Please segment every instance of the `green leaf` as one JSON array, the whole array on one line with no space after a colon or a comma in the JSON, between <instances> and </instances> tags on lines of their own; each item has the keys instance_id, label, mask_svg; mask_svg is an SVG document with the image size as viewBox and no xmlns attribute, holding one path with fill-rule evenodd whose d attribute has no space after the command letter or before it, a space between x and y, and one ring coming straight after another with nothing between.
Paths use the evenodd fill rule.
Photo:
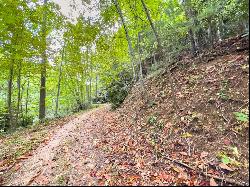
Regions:
<instances>
[{"instance_id":1,"label":"green leaf","mask_svg":"<svg viewBox=\"0 0 250 187\"><path fill-rule=\"evenodd\" d=\"M239 154L237 147L231 147L232 151L233 149L233 154L237 156L238 158Z\"/></svg>"},{"instance_id":2,"label":"green leaf","mask_svg":"<svg viewBox=\"0 0 250 187\"><path fill-rule=\"evenodd\" d=\"M227 164L231 163L231 160L228 156L224 155L223 155L221 159L222 163Z\"/></svg>"},{"instance_id":3,"label":"green leaf","mask_svg":"<svg viewBox=\"0 0 250 187\"><path fill-rule=\"evenodd\" d=\"M188 138L193 136L193 135L187 132L188 133L184 133L180 136L183 138Z\"/></svg>"},{"instance_id":4,"label":"green leaf","mask_svg":"<svg viewBox=\"0 0 250 187\"><path fill-rule=\"evenodd\" d=\"M240 112L234 112L234 114L236 117L236 118L238 121L247 122L249 121L249 116L247 114Z\"/></svg>"}]
</instances>

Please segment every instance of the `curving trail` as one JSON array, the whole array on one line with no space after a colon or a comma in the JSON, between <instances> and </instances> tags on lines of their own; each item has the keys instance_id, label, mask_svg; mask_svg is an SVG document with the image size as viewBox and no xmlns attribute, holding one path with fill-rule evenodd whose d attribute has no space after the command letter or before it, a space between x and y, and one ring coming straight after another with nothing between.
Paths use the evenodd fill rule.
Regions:
<instances>
[{"instance_id":1,"label":"curving trail","mask_svg":"<svg viewBox=\"0 0 250 187\"><path fill-rule=\"evenodd\" d=\"M21 162L21 166L16 173L13 173L7 185L97 185L97 179L92 176L92 172L101 168L105 165L105 160L106 156L103 150L98 146L98 142L101 141L103 134L102 130L103 124L107 122L105 118L113 112L109 112L109 106L105 105L105 106L80 115L73 120L61 127L53 136L50 141L39 146L39 148L33 152L31 157Z\"/></svg>"}]
</instances>

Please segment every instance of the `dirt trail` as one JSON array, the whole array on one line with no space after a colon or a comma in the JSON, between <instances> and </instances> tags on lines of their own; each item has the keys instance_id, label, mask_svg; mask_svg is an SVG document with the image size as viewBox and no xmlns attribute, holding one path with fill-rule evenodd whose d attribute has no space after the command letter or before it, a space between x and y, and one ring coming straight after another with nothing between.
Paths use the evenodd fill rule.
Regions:
<instances>
[{"instance_id":1,"label":"dirt trail","mask_svg":"<svg viewBox=\"0 0 250 187\"><path fill-rule=\"evenodd\" d=\"M98 141L102 139L102 133L100 130L105 120L105 114L110 113L109 106L105 106L80 115L73 120L61 127L53 136L50 141L41 145L33 152L31 157L20 163L21 167L16 172L12 174L7 185L81 185L97 185L96 181L91 177L91 173L93 170L103 166L105 157L104 152L97 148Z\"/></svg>"}]
</instances>

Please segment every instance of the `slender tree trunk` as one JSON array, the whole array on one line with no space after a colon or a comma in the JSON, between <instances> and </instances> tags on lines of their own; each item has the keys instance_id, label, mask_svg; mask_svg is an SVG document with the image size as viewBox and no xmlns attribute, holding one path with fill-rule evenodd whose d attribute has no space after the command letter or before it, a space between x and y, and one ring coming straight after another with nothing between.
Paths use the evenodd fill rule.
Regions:
<instances>
[{"instance_id":1,"label":"slender tree trunk","mask_svg":"<svg viewBox=\"0 0 250 187\"><path fill-rule=\"evenodd\" d=\"M82 71L82 77L81 86L82 98L82 102L85 103L86 99L86 94L85 85L85 81L82 80L86 80L84 78L84 71Z\"/></svg>"},{"instance_id":2,"label":"slender tree trunk","mask_svg":"<svg viewBox=\"0 0 250 187\"><path fill-rule=\"evenodd\" d=\"M43 16L43 24L42 28L43 38L43 51L42 56L41 73L40 90L40 94L39 111L39 119L42 123L44 121L46 114L46 101L45 103L46 95L46 61L47 63L46 54L46 26L47 12L45 8ZM44 0L44 6L46 9L47 1L47 0Z\"/></svg>"},{"instance_id":3,"label":"slender tree trunk","mask_svg":"<svg viewBox=\"0 0 250 187\"><path fill-rule=\"evenodd\" d=\"M208 20L208 32L209 46L211 48L213 48L213 41L214 41L213 37L212 26L212 21L210 17Z\"/></svg>"},{"instance_id":4,"label":"slender tree trunk","mask_svg":"<svg viewBox=\"0 0 250 187\"><path fill-rule=\"evenodd\" d=\"M135 57L132 45L131 39L129 35L127 27L124 19L123 14L119 5L119 4L117 0L112 0L115 5L117 11L120 17L125 31L126 37L128 43L130 58L131 58L131 62L133 77L135 80L136 76L135 70L134 67L135 61Z\"/></svg>"},{"instance_id":5,"label":"slender tree trunk","mask_svg":"<svg viewBox=\"0 0 250 187\"><path fill-rule=\"evenodd\" d=\"M141 56L142 50L140 46L141 38L141 32L138 32L138 37L137 44L138 48L139 64L139 81L141 89L141 95L142 99L145 99L147 104L149 101L149 96L145 88L144 83L142 68L142 64L141 61L142 63Z\"/></svg>"},{"instance_id":6,"label":"slender tree trunk","mask_svg":"<svg viewBox=\"0 0 250 187\"><path fill-rule=\"evenodd\" d=\"M222 33L221 29L222 29L221 19L219 18L217 22L217 33L216 31L218 40L220 43L222 40Z\"/></svg>"},{"instance_id":7,"label":"slender tree trunk","mask_svg":"<svg viewBox=\"0 0 250 187\"><path fill-rule=\"evenodd\" d=\"M141 82L143 79L142 67L141 58L141 52L140 45L141 35L139 34L141 34L139 31L138 36L138 41L136 42L138 42L137 46L138 44L138 48L139 62L139 78Z\"/></svg>"},{"instance_id":8,"label":"slender tree trunk","mask_svg":"<svg viewBox=\"0 0 250 187\"><path fill-rule=\"evenodd\" d=\"M191 48L192 54L194 57L197 56L197 50L196 46L193 32L191 28L190 27L188 34L189 32L189 39L191 44Z\"/></svg>"},{"instance_id":9,"label":"slender tree trunk","mask_svg":"<svg viewBox=\"0 0 250 187\"><path fill-rule=\"evenodd\" d=\"M96 100L97 98L98 93L97 95L98 89L98 81L97 83L98 79L98 76L96 76L96 80L95 83L96 83L95 87L96 85L95 94Z\"/></svg>"},{"instance_id":10,"label":"slender tree trunk","mask_svg":"<svg viewBox=\"0 0 250 187\"><path fill-rule=\"evenodd\" d=\"M141 2L143 6L145 12L148 20L150 24L151 28L153 31L158 44L158 49L162 49L162 45L161 40L158 34L158 32L157 32L152 20L148 9L144 1L145 0L141 0Z\"/></svg>"},{"instance_id":11,"label":"slender tree trunk","mask_svg":"<svg viewBox=\"0 0 250 187\"><path fill-rule=\"evenodd\" d=\"M13 117L12 110L12 90L13 78L14 64L15 60L13 59L10 63L9 75L8 86L8 93L7 104L8 108L9 122L9 127L12 127L12 121Z\"/></svg>"},{"instance_id":12,"label":"slender tree trunk","mask_svg":"<svg viewBox=\"0 0 250 187\"><path fill-rule=\"evenodd\" d=\"M89 104L89 93L88 80L86 84L86 88L87 100Z\"/></svg>"},{"instance_id":13,"label":"slender tree trunk","mask_svg":"<svg viewBox=\"0 0 250 187\"><path fill-rule=\"evenodd\" d=\"M194 57L197 56L198 49L196 48L198 48L198 44L195 41L195 34L192 29L190 25L190 27L188 31L189 40L191 45L191 50L192 54ZM191 22L192 26L193 24L195 25L193 16L192 11L189 5L187 4L191 2L186 1L182 2L184 3L184 8L185 14L188 19Z\"/></svg>"},{"instance_id":14,"label":"slender tree trunk","mask_svg":"<svg viewBox=\"0 0 250 187\"><path fill-rule=\"evenodd\" d=\"M28 107L29 97L29 93L30 79L30 73L29 73L27 86L26 97L25 109L25 113L27 117L28 111Z\"/></svg>"},{"instance_id":15,"label":"slender tree trunk","mask_svg":"<svg viewBox=\"0 0 250 187\"><path fill-rule=\"evenodd\" d=\"M22 92L21 90L20 102L21 100L20 109L20 113L23 118L23 96L25 89L24 90L25 82L21 87Z\"/></svg>"},{"instance_id":16,"label":"slender tree trunk","mask_svg":"<svg viewBox=\"0 0 250 187\"><path fill-rule=\"evenodd\" d=\"M92 104L92 78L90 76L90 86L89 90L90 100L90 104Z\"/></svg>"},{"instance_id":17,"label":"slender tree trunk","mask_svg":"<svg viewBox=\"0 0 250 187\"><path fill-rule=\"evenodd\" d=\"M58 85L57 90L56 105L55 116L58 116L58 110L59 102L60 90L61 84L62 70L62 66L64 59L64 49L63 47L62 58L60 63L59 72Z\"/></svg>"},{"instance_id":18,"label":"slender tree trunk","mask_svg":"<svg viewBox=\"0 0 250 187\"><path fill-rule=\"evenodd\" d=\"M19 63L18 76L17 82L18 92L17 108L17 110L16 121L18 122L19 115L20 111L21 95L21 74L22 66L22 62L20 61Z\"/></svg>"}]
</instances>

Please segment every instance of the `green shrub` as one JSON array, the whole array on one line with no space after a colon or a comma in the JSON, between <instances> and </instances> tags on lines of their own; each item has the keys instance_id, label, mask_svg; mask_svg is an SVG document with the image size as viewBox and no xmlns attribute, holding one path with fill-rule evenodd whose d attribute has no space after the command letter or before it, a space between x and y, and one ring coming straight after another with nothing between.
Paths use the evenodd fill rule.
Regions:
<instances>
[{"instance_id":1,"label":"green shrub","mask_svg":"<svg viewBox=\"0 0 250 187\"><path fill-rule=\"evenodd\" d=\"M19 122L19 126L26 127L33 124L34 117L29 115L25 115L23 116L22 116L21 120Z\"/></svg>"},{"instance_id":2,"label":"green shrub","mask_svg":"<svg viewBox=\"0 0 250 187\"><path fill-rule=\"evenodd\" d=\"M7 109L5 108L1 108L0 111L0 130L2 131L6 131L9 127L9 122L8 124L9 118L9 114Z\"/></svg>"},{"instance_id":3,"label":"green shrub","mask_svg":"<svg viewBox=\"0 0 250 187\"><path fill-rule=\"evenodd\" d=\"M130 91L132 83L132 78L133 80L131 73L130 73L127 71L123 71L119 73L119 79L117 80L113 80L109 86L108 85L107 91L108 101L112 104L112 108L114 109L120 106L121 104L125 99L128 94L129 90Z\"/></svg>"}]
</instances>

